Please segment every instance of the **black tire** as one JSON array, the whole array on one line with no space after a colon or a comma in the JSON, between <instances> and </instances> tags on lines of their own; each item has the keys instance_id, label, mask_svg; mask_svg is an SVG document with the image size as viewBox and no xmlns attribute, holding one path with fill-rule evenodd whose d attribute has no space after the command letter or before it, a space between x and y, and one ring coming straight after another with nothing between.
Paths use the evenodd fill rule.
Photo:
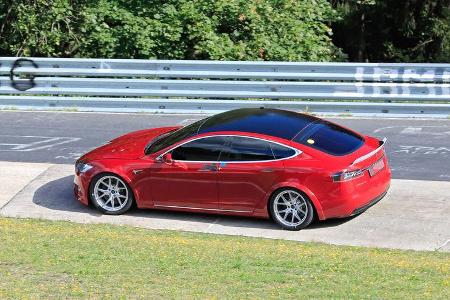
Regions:
<instances>
[{"instance_id":1,"label":"black tire","mask_svg":"<svg viewBox=\"0 0 450 300\"><path fill-rule=\"evenodd\" d=\"M314 208L309 198L302 192L294 188L283 188L274 192L269 200L268 207L271 218L280 226L284 229L294 231L300 230L308 226L314 220ZM285 195L290 195L288 200ZM289 222L289 220L293 220L293 222Z\"/></svg>"},{"instance_id":2,"label":"black tire","mask_svg":"<svg viewBox=\"0 0 450 300\"><path fill-rule=\"evenodd\" d=\"M134 203L134 196L132 191L128 184L118 175L111 173L101 173L92 179L89 189L90 201L98 210L104 214L111 215L119 215L128 211ZM99 187L106 191L102 197L97 197ZM99 183L104 181L108 182L108 179L111 179L110 186L112 182L113 190L104 183ZM110 204L108 209L108 202ZM117 207L114 205L117 204Z\"/></svg>"}]
</instances>

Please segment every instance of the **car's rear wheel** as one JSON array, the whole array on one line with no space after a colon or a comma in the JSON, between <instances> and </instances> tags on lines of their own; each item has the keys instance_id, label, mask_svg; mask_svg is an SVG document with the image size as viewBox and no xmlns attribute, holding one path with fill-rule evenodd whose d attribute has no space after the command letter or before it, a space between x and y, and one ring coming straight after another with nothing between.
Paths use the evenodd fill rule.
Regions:
<instances>
[{"instance_id":1,"label":"car's rear wheel","mask_svg":"<svg viewBox=\"0 0 450 300\"><path fill-rule=\"evenodd\" d=\"M102 213L114 215L122 214L129 210L133 202L133 195L129 187L123 179L114 174L108 173L97 175L93 180L90 189L91 201Z\"/></svg>"},{"instance_id":2,"label":"car's rear wheel","mask_svg":"<svg viewBox=\"0 0 450 300\"><path fill-rule=\"evenodd\" d=\"M314 210L311 202L306 195L295 189L291 188L284 188L275 192L272 196L269 203L269 210L271 215L275 222L285 229L290 230L299 230L309 225L312 221L314 217Z\"/></svg>"}]
</instances>

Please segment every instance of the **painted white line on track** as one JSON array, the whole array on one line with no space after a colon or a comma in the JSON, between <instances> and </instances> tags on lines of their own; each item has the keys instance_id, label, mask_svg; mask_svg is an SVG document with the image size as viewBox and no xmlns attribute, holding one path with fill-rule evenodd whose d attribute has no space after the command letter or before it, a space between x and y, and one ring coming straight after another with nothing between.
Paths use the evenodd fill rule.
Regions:
<instances>
[{"instance_id":1,"label":"painted white line on track","mask_svg":"<svg viewBox=\"0 0 450 300\"><path fill-rule=\"evenodd\" d=\"M422 131L422 127L407 127L405 128L399 133L404 134L417 134L421 132Z\"/></svg>"},{"instance_id":2,"label":"painted white line on track","mask_svg":"<svg viewBox=\"0 0 450 300\"><path fill-rule=\"evenodd\" d=\"M181 126L187 125L196 121L201 120L197 118L188 118L190 119L185 119L179 122L178 121L178 125L183 125Z\"/></svg>"},{"instance_id":3,"label":"painted white line on track","mask_svg":"<svg viewBox=\"0 0 450 300\"><path fill-rule=\"evenodd\" d=\"M422 129L427 128L446 128L450 127L450 126L446 124L444 125L427 125L419 127L413 127L409 125L388 126L379 128L374 130L373 133L379 133L379 132L397 128L399 129L404 128L400 133L401 134L416 134L437 135L450 135L450 131L442 132L437 132L425 131Z\"/></svg>"},{"instance_id":4,"label":"painted white line on track","mask_svg":"<svg viewBox=\"0 0 450 300\"><path fill-rule=\"evenodd\" d=\"M437 154L438 155L445 155L450 154L450 148L446 147L434 147L430 146L410 145L399 145L400 149L392 152L393 153L414 154L433 155Z\"/></svg>"},{"instance_id":5,"label":"painted white line on track","mask_svg":"<svg viewBox=\"0 0 450 300\"><path fill-rule=\"evenodd\" d=\"M24 136L4 135L0 135L0 141L10 139L24 141L20 143L12 143L8 142L0 143L0 151L28 152L33 151L45 149L60 145L79 141L82 138L70 137L56 137L36 136L32 136L28 135Z\"/></svg>"}]
</instances>

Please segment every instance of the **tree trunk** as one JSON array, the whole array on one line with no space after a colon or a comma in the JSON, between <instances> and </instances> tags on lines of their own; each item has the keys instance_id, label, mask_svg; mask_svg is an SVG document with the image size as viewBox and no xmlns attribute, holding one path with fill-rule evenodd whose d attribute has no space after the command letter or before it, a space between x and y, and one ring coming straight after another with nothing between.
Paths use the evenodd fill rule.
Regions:
<instances>
[{"instance_id":1,"label":"tree trunk","mask_svg":"<svg viewBox=\"0 0 450 300\"><path fill-rule=\"evenodd\" d=\"M361 14L360 21L361 27L360 31L358 47L357 56L357 60L361 62L365 60L366 45L365 36L365 13L362 7L361 10Z\"/></svg>"}]
</instances>

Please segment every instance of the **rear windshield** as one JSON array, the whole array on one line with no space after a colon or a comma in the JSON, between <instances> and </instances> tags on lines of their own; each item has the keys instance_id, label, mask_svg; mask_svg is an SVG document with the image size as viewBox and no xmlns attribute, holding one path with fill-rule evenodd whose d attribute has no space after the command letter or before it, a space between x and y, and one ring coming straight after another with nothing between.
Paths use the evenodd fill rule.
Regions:
<instances>
[{"instance_id":1,"label":"rear windshield","mask_svg":"<svg viewBox=\"0 0 450 300\"><path fill-rule=\"evenodd\" d=\"M326 121L321 121L313 124L301 132L293 139L294 141L305 145L322 151L332 155L339 156L349 154L358 149L363 143L363 138L360 136L344 128Z\"/></svg>"}]
</instances>

